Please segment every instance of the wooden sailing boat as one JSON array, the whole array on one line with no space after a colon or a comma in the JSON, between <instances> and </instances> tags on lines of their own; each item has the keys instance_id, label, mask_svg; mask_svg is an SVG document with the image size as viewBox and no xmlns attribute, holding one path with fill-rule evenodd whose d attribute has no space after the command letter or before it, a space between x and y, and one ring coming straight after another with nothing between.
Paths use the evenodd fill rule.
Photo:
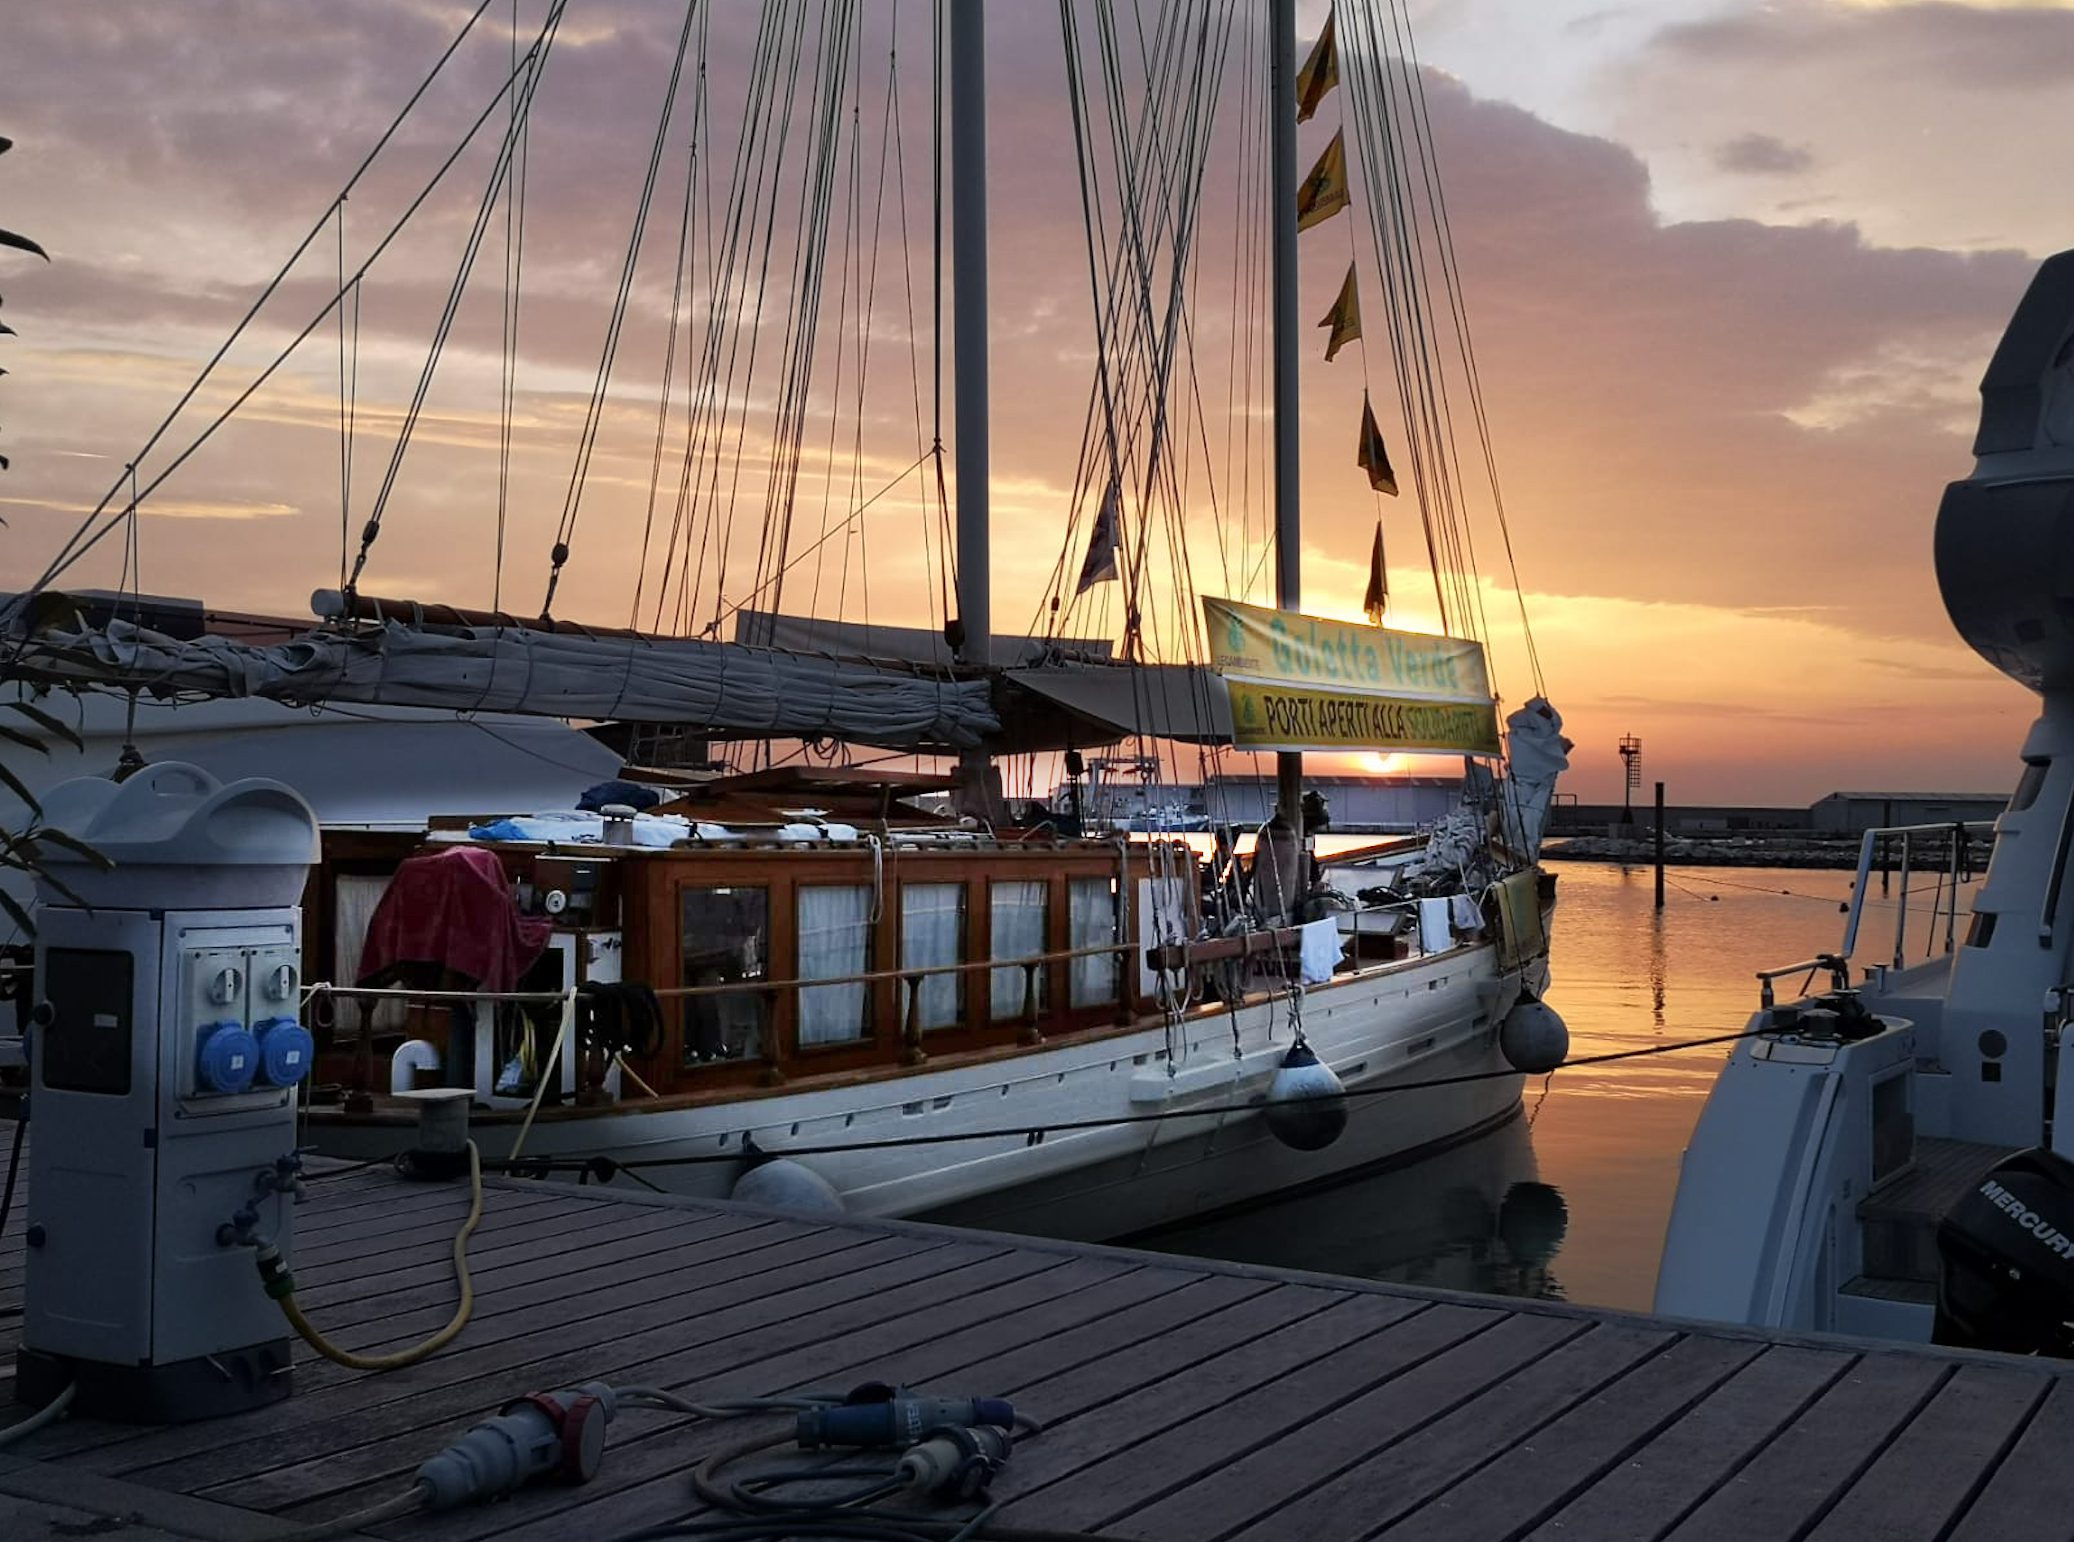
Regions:
<instances>
[{"instance_id":1,"label":"wooden sailing boat","mask_svg":"<svg viewBox=\"0 0 2074 1542\"><path fill-rule=\"evenodd\" d=\"M957 606L938 653L894 661L856 647L782 647L775 617L727 642L382 600L357 587L381 520L370 517L343 586L318 596L325 625L286 645L166 638L117 619L95 626L49 592L21 611L13 672L43 682L683 723L715 739L831 739L955 757L963 819L927 815L909 800L930 785L850 768L725 776L645 810L531 817L461 788L453 816L407 836L333 832L310 895L306 977L338 1102L311 1104L310 1136L324 1151L374 1157L406 1144L421 1081L470 1089L485 1156L575 1174L595 1157L667 1188L1110 1236L1464 1137L1514 1113L1522 1069L1549 1064L1545 923L1553 888L1532 861L1562 747L1545 703L1514 715L1516 770L1531 739L1542 760L1528 776L1479 783L1479 801L1398 870L1344 880L1335 901L1305 871L1301 744L1497 750L1495 714L1476 643L1363 630L1325 643L1299 609L1295 276L1298 81L1290 0L1276 0L1271 35L1276 613L1223 607L1233 627L1310 628L1282 668L1244 667L1150 662L1137 622L1127 622L1122 663L1067 658L1053 635L1034 659L991 627L983 6L948 6L955 331ZM1181 841L1094 842L1005 823L991 758L1133 737L1279 747L1280 808L1239 905ZM480 929L448 953L427 941L456 909L522 940L506 979L455 967L482 954ZM1316 678L1351 649L1430 674L1434 657L1476 660L1471 682L1411 683L1394 663L1368 682ZM1301 718L1427 720L1437 704L1457 713L1450 729L1316 733ZM1329 1069L1308 1125L1270 1118L1314 1061ZM1140 376L1157 460L1167 376ZM1104 487L1118 497L1124 459L1109 402ZM1147 322L1139 339L1170 367L1177 327ZM538 81L538 67L513 69L514 126ZM554 543L548 601L570 555L566 534ZM543 59L566 0L555 0L536 48Z\"/></svg>"}]
</instances>

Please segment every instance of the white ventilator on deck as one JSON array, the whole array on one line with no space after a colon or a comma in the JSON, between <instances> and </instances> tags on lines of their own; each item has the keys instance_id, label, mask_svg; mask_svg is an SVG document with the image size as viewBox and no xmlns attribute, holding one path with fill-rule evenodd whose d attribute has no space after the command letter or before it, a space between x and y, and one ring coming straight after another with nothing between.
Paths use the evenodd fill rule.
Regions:
<instances>
[{"instance_id":1,"label":"white ventilator on deck","mask_svg":"<svg viewBox=\"0 0 2074 1542\"><path fill-rule=\"evenodd\" d=\"M1869 835L1853 914L1842 951L1767 974L1766 1007L1718 1080L1686 1153L1654 1304L1662 1312L1790 1327L1927 1339L1933 1324L1937 1220L2002 1157L2029 1146L2074 1152L2074 1121L2051 1116L2066 1100L2074 1056L2064 1053L2074 975L2074 889L2068 885L2074 816L2074 560L2074 252L2042 265L1984 375L1975 475L1948 487L1936 520L1935 561L1944 602L1961 636L1994 666L2041 695L2041 713L2023 745L2017 792L1995 826L1993 857L1968 919L1909 916L1910 875L1902 873L1890 955L1865 966L1857 995L1772 1007L1770 977L1821 976L1844 984L1865 910L1874 836ZM1892 832L1899 849L1940 841L1951 852L1955 826ZM1956 852L1935 880L1949 904L1964 866Z\"/></svg>"},{"instance_id":2,"label":"white ventilator on deck","mask_svg":"<svg viewBox=\"0 0 2074 1542\"><path fill-rule=\"evenodd\" d=\"M314 1047L300 1023L300 896L318 845L310 810L288 787L256 779L225 785L191 765L149 766L122 784L96 777L63 784L46 798L46 821L107 857L111 871L52 847L54 879L40 888L31 1035L33 1132L25 1222L26 1302L15 1395L40 1406L75 1385L77 1410L130 1421L184 1421L269 1401L288 1392L289 1353L279 1312L255 1282L246 1237L264 1237L287 1251L291 1240L297 1084L309 1073Z\"/></svg>"}]
</instances>

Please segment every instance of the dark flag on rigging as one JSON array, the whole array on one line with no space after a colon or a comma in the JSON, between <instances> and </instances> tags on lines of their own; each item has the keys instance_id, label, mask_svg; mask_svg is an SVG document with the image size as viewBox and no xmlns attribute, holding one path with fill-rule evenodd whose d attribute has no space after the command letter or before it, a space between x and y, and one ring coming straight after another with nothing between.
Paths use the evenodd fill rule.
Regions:
<instances>
[{"instance_id":1,"label":"dark flag on rigging","mask_svg":"<svg viewBox=\"0 0 2074 1542\"><path fill-rule=\"evenodd\" d=\"M1372 548L1370 569L1363 607L1372 625L1380 626L1386 609L1388 595L1384 548L1383 526L1380 517L1377 522Z\"/></svg>"},{"instance_id":2,"label":"dark flag on rigging","mask_svg":"<svg viewBox=\"0 0 2074 1542\"><path fill-rule=\"evenodd\" d=\"M1364 392L1364 405L1357 465L1366 471L1372 488L1393 496L1398 495L1399 489L1378 424L1368 397Z\"/></svg>"},{"instance_id":3,"label":"dark flag on rigging","mask_svg":"<svg viewBox=\"0 0 2074 1542\"><path fill-rule=\"evenodd\" d=\"M1112 481L1105 494L1096 519L1089 546L1076 586L1076 597L1086 592L1098 582L1117 580L1118 576L1117 558L1120 542L1117 484Z\"/></svg>"},{"instance_id":4,"label":"dark flag on rigging","mask_svg":"<svg viewBox=\"0 0 2074 1542\"><path fill-rule=\"evenodd\" d=\"M1296 86L1298 122L1308 121L1316 112L1324 97L1338 84L1339 76L1336 43L1336 23L1334 14L1329 11L1323 29L1297 75Z\"/></svg>"}]
</instances>

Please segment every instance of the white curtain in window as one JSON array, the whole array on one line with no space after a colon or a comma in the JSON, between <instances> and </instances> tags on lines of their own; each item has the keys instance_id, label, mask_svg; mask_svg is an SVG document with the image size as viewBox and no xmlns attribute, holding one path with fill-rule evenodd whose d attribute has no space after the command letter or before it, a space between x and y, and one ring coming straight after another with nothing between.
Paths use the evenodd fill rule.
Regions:
<instances>
[{"instance_id":1,"label":"white curtain in window","mask_svg":"<svg viewBox=\"0 0 2074 1542\"><path fill-rule=\"evenodd\" d=\"M1069 947L1074 950L1117 942L1117 911L1113 879L1105 877L1077 877L1069 880ZM1114 953L1077 958L1071 961L1069 1005L1076 1008L1114 1002L1118 997L1119 973L1118 957Z\"/></svg>"},{"instance_id":2,"label":"white curtain in window","mask_svg":"<svg viewBox=\"0 0 2074 1542\"><path fill-rule=\"evenodd\" d=\"M1045 953L1047 945L1048 884L1042 880L997 882L990 887L991 956L996 959L1025 959ZM991 1016L995 1019L1019 1019L1023 1014L1027 969L1019 967L991 970ZM1045 969L1036 970L1037 1005L1041 1012L1045 991Z\"/></svg>"},{"instance_id":3,"label":"white curtain in window","mask_svg":"<svg viewBox=\"0 0 2074 1542\"><path fill-rule=\"evenodd\" d=\"M374 912L391 881L387 875L341 874L334 878L333 899L334 958L331 979L348 985L356 983L367 931ZM393 999L368 1002L335 997L335 1029L341 1037L355 1037L370 1009L374 1031L399 1030L407 1020L407 1003Z\"/></svg>"},{"instance_id":4,"label":"white curtain in window","mask_svg":"<svg viewBox=\"0 0 2074 1542\"><path fill-rule=\"evenodd\" d=\"M871 889L867 886L806 885L797 889L798 977L804 979L837 978L869 972ZM853 983L802 988L798 993L800 1045L854 1042L863 1037L869 984Z\"/></svg>"},{"instance_id":5,"label":"white curtain in window","mask_svg":"<svg viewBox=\"0 0 2074 1542\"><path fill-rule=\"evenodd\" d=\"M950 965L964 961L965 931L965 885L958 883L903 884L902 888L901 949L903 968L912 969ZM918 984L920 1003L918 1021L924 1030L954 1025L960 1019L962 977L957 973L927 975Z\"/></svg>"}]
</instances>

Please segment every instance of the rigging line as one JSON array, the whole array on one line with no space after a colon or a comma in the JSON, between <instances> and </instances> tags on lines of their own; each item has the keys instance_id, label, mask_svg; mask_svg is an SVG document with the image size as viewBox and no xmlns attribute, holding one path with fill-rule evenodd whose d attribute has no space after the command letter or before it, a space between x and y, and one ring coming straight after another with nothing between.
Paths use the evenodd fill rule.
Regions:
<instances>
[{"instance_id":1,"label":"rigging line","mask_svg":"<svg viewBox=\"0 0 2074 1542\"><path fill-rule=\"evenodd\" d=\"M1123 199L1123 227L1110 262L1110 289L1105 302L1094 251L1107 245L1101 229L1098 173L1087 171L1083 193L1083 220L1089 234L1091 282L1094 289L1106 445L1111 469L1101 484L1123 486L1131 454L1117 449L1116 400L1119 391L1135 395L1136 354L1151 350L1144 363L1146 402L1141 409L1150 417L1154 440L1145 473L1146 501L1140 505L1142 525L1163 475L1172 492L1171 468L1163 465L1165 381L1170 378L1175 334L1172 299L1165 327L1160 324L1150 299L1154 270L1138 200L1152 201L1159 212L1159 231L1176 237L1169 283L1184 294L1193 207L1186 165L1191 155L1189 138L1179 138L1163 158L1167 137L1161 131L1184 79L1182 64L1192 56L1186 47L1163 47L1176 11L1163 12L1157 41L1143 57L1160 59L1162 74L1146 73L1148 110L1132 132L1121 58L1107 7L1097 12L1097 29L1112 157L1118 162L1118 188L1133 195ZM1132 652L1141 605L1145 542L1138 543L1136 557L1126 562L1126 653ZM1085 87L1078 79L1077 31L1068 8L1062 8L1079 123L1086 124ZM1059 563L1060 582L1075 545L1079 511L1076 505ZM1123 378L1111 386L1112 357L1122 355ZM1076 492L1093 483L1092 466L1085 464ZM1196 99L1200 113L1202 72L1198 67ZM1179 211L1169 209L1168 194L1182 200Z\"/></svg>"},{"instance_id":2,"label":"rigging line","mask_svg":"<svg viewBox=\"0 0 2074 1542\"><path fill-rule=\"evenodd\" d=\"M1545 694L1545 684L1512 543L1485 406L1475 348L1463 292L1443 179L1435 178L1435 209L1441 232L1441 245L1447 272L1450 298L1454 307L1474 415L1492 490L1493 504L1517 598L1526 650L1538 694ZM1407 14L1403 22L1403 34L1413 69L1417 107L1431 140L1431 118L1422 63L1419 58L1411 19ZM1429 151L1437 170L1438 148Z\"/></svg>"},{"instance_id":3,"label":"rigging line","mask_svg":"<svg viewBox=\"0 0 2074 1542\"><path fill-rule=\"evenodd\" d=\"M788 566L794 566L811 556L827 541L842 533L865 513L930 459L930 454L926 453L881 487L855 509L837 526L792 559ZM717 631L719 623L743 609L755 600L761 591L757 589L748 592L740 599L726 606L709 627L708 631ZM765 586L784 576L782 571L765 580Z\"/></svg>"},{"instance_id":4,"label":"rigging line","mask_svg":"<svg viewBox=\"0 0 2074 1542\"><path fill-rule=\"evenodd\" d=\"M516 140L508 130L501 140L493 167L409 406L405 414L380 488L375 496L345 588L350 596L369 558L425 402L493 216L499 195L509 177ZM562 6L558 4L536 44L539 62L543 64L559 27ZM530 68L521 91L521 121L530 108L541 70Z\"/></svg>"},{"instance_id":5,"label":"rigging line","mask_svg":"<svg viewBox=\"0 0 2074 1542\"><path fill-rule=\"evenodd\" d=\"M821 534L825 537L835 481L834 471L837 440L841 425L841 395L849 338L848 327L842 324L854 309L858 313L860 354L868 331L868 303L862 296L862 261L857 247L862 234L858 211L861 201L861 65L863 28L854 29L849 45L857 55L847 73L853 85L849 105L850 130L846 170L847 200L842 262L836 299L837 347L834 365L835 388L831 395L828 432L822 475L822 496L819 514ZM819 615L820 586L825 564L817 561L807 614ZM848 544L846 540L836 615L842 616L848 576ZM861 440L863 382L860 377L856 430ZM859 288L858 304L853 307L850 298L853 273ZM856 494L854 486L856 462L852 463L853 500Z\"/></svg>"},{"instance_id":6,"label":"rigging line","mask_svg":"<svg viewBox=\"0 0 2074 1542\"><path fill-rule=\"evenodd\" d=\"M681 627L687 633L715 533L721 543L714 562L715 615L710 628L717 628L733 525L733 501L723 509L719 501L719 481L729 423L733 420L734 380L741 349L747 264L755 261L756 231L751 211L764 200L764 179L770 164L770 125L780 59L786 56L783 33L790 9L767 6L757 36L743 123L729 186L725 241L715 270L721 279L721 303L710 312L699 417L716 425L699 444L697 470L699 545L695 567L689 561L681 578ZM755 356L752 336L750 388L754 381ZM688 454L695 428L687 426ZM721 370L724 356L726 374L723 392ZM792 100L791 81L783 99Z\"/></svg>"},{"instance_id":7,"label":"rigging line","mask_svg":"<svg viewBox=\"0 0 2074 1542\"><path fill-rule=\"evenodd\" d=\"M336 310L338 353L340 451L340 533L339 566L340 582L343 586L350 550L350 503L351 435L348 427L346 333L346 308L341 304ZM337 282L342 293L345 286L345 222L346 200L341 198L335 208L337 227Z\"/></svg>"},{"instance_id":8,"label":"rigging line","mask_svg":"<svg viewBox=\"0 0 2074 1542\"><path fill-rule=\"evenodd\" d=\"M922 376L913 279L913 243L903 238L901 245L901 264L916 452L919 459L926 451L921 395ZM928 487L925 481L918 504L922 553L925 566L925 590L932 612L930 616L931 630L939 629L948 616L947 597L941 614L934 609L938 600L936 562L929 525ZM888 94L893 136L893 160L903 232L913 227L909 217L910 203L905 175L904 126L898 90ZM897 42L900 0L892 0L893 31Z\"/></svg>"},{"instance_id":9,"label":"rigging line","mask_svg":"<svg viewBox=\"0 0 2074 1542\"><path fill-rule=\"evenodd\" d=\"M797 489L811 398L811 382L826 294L827 249L842 142L842 107L849 83L850 33L854 31L855 7L846 3L827 12L814 100L824 102L811 167L810 200L803 198L795 263L796 286L806 299L788 320L787 346L791 356L781 401L780 470L767 488L765 529L772 572L773 610L780 609L792 528L797 509ZM840 371L842 330L838 325L838 375Z\"/></svg>"},{"instance_id":10,"label":"rigging line","mask_svg":"<svg viewBox=\"0 0 2074 1542\"><path fill-rule=\"evenodd\" d=\"M1470 635L1487 635L1489 630L1475 558L1470 516L1462 491L1444 368L1440 363L1431 317L1425 231L1419 219L1418 187L1412 180L1412 161L1419 160L1423 170L1424 144L1405 124L1404 63L1401 50L1394 51L1378 36L1373 55L1379 101L1388 118L1390 139L1399 149L1390 166L1393 190L1404 213L1399 234L1407 291L1411 299L1408 314L1417 351L1414 359L1422 389L1420 412L1439 499L1441 527L1448 543L1459 617ZM1372 28L1378 25L1371 5L1367 19ZM1398 85L1388 84L1394 61Z\"/></svg>"},{"instance_id":11,"label":"rigging line","mask_svg":"<svg viewBox=\"0 0 2074 1542\"><path fill-rule=\"evenodd\" d=\"M1032 1135L1063 1134L1225 1115L1261 1113L1265 1104L1256 1099L1044 1123L906 1136L887 1140L832 1142L768 1148L766 1156L793 1157L1007 1139L1027 1140ZM484 1162L485 1172L494 1169L518 1175L590 1170L599 1161L611 1162L615 1171L744 1162L747 1158L740 1152L704 1152L681 1156L619 1159L600 1154L520 1159L502 1163ZM1573 1070L1682 1053L1734 1043L1776 1030L1766 1026L1567 1059L1556 1071ZM1408 1082L1346 1088L1336 1095L1349 1101L1521 1077L1521 1073L1510 1068L1427 1078Z\"/></svg>"},{"instance_id":12,"label":"rigging line","mask_svg":"<svg viewBox=\"0 0 2074 1542\"><path fill-rule=\"evenodd\" d=\"M558 531L542 606L542 617L549 615L562 571L567 561L580 514L581 501L603 413L604 404L637 268L655 187L677 103L686 58L700 6L699 0L687 0L662 109L654 136L611 315Z\"/></svg>"},{"instance_id":13,"label":"rigging line","mask_svg":"<svg viewBox=\"0 0 2074 1542\"><path fill-rule=\"evenodd\" d=\"M760 587L770 586L774 611L782 608L782 588L803 452L812 368L825 294L825 258L841 139L841 106L849 48L839 37L848 8L839 7L826 13L810 100L821 104L803 180L793 256L792 291L801 299L787 316L775 450L765 490L765 516L756 569Z\"/></svg>"},{"instance_id":14,"label":"rigging line","mask_svg":"<svg viewBox=\"0 0 2074 1542\"><path fill-rule=\"evenodd\" d=\"M178 400L127 463L131 467L140 465L201 388L332 218L332 209L344 202L453 57L493 0L481 0L385 130L346 181L336 199L315 222ZM41 591L85 551L85 547L74 553L71 548L123 489L127 473L105 493L27 592L32 594Z\"/></svg>"},{"instance_id":15,"label":"rigging line","mask_svg":"<svg viewBox=\"0 0 2074 1542\"><path fill-rule=\"evenodd\" d=\"M656 512L665 443L668 436L670 399L673 383L691 236L697 156L696 110L688 149L665 343L665 356L658 398L656 426L639 558L636 567L636 584L630 608L629 629L636 629L643 596ZM694 93L703 91L703 71L696 73Z\"/></svg>"},{"instance_id":16,"label":"rigging line","mask_svg":"<svg viewBox=\"0 0 2074 1542\"><path fill-rule=\"evenodd\" d=\"M860 312L858 359L858 400L852 454L851 498L853 503L863 495L864 419L863 405L868 389L870 352L875 319L876 291L887 183L886 175L893 109L899 86L897 68L898 12L894 5L889 32L886 98L880 130L880 151L869 264L865 279L865 302ZM856 532L865 621L870 624L869 559L866 528L860 524ZM846 598L848 564L846 544L844 573ZM900 212L904 229L904 204Z\"/></svg>"},{"instance_id":17,"label":"rigging line","mask_svg":"<svg viewBox=\"0 0 2074 1542\"><path fill-rule=\"evenodd\" d=\"M516 94L512 99L513 126L519 136L516 173L507 181L505 247L506 282L500 313L502 352L500 367L500 441L492 609L501 612L501 588L505 563L522 294L525 202L530 160L530 117L518 121ZM512 0L511 69L518 70L519 0Z\"/></svg>"},{"instance_id":18,"label":"rigging line","mask_svg":"<svg viewBox=\"0 0 2074 1542\"><path fill-rule=\"evenodd\" d=\"M684 529L679 571L677 629L688 636L713 535L718 524L718 471L728 419L728 398L719 392L723 355L730 394L741 329L740 286L745 242L754 245L749 213L752 201L751 168L755 168L755 192L761 194L765 139L759 127L769 114L784 15L781 7L767 7L755 36L745 96L742 131L738 137L723 210L716 221L711 205L712 181L709 169L706 182L707 274L711 295L706 305L696 392L688 374L685 441L672 529ZM709 143L711 135L709 106L705 121ZM693 529L697 531L697 550L692 549ZM658 599L658 631L663 598Z\"/></svg>"},{"instance_id":19,"label":"rigging line","mask_svg":"<svg viewBox=\"0 0 2074 1542\"><path fill-rule=\"evenodd\" d=\"M804 54L805 12L782 8L791 18L791 46L782 51L787 62L785 86L775 113L777 152L773 155L768 131L758 136L756 190L761 199L765 167L772 168L773 182L761 224L760 264L754 285L755 303L750 315L750 354L740 413L735 416L730 482L721 531L722 541L715 565L714 617L704 630L706 636L717 632L725 599L725 578L733 537L733 517L738 502L746 445L748 400L753 390L759 352L755 345L761 330L764 303L770 289L770 273L778 208L777 168L782 165L791 135L793 105L801 99L798 87L800 62ZM734 374L742 340L739 307L729 346L727 384L722 403L735 400ZM714 456L712 493L717 498L721 451ZM759 239L755 221L748 225L753 248ZM772 79L777 68L775 44Z\"/></svg>"},{"instance_id":20,"label":"rigging line","mask_svg":"<svg viewBox=\"0 0 2074 1542\"><path fill-rule=\"evenodd\" d=\"M1394 175L1397 146L1386 121L1377 119L1373 97L1382 90L1374 71L1374 53L1380 45L1371 36L1368 47L1352 50L1349 88L1357 122L1362 125L1361 144L1380 148L1380 154L1363 154L1359 159L1369 190L1368 208L1384 286L1385 311L1392 343L1392 359L1404 429L1406 454L1419 508L1443 631L1452 632L1461 615L1451 616L1446 575L1451 567L1446 528L1434 509L1441 496L1437 486L1429 491L1427 448L1412 365L1413 337L1407 333L1407 316L1417 303L1406 272L1406 255L1402 237L1405 215ZM1365 11L1353 11L1357 27L1368 21Z\"/></svg>"},{"instance_id":21,"label":"rigging line","mask_svg":"<svg viewBox=\"0 0 2074 1542\"><path fill-rule=\"evenodd\" d=\"M302 327L274 357L189 444L137 492L138 500L146 499L214 436L271 378L346 298L343 290L331 298L307 324ZM471 143L513 82L508 79L470 126L459 143L348 280L354 289L381 257ZM119 511L65 560L64 566L81 559L125 517ZM59 567L52 567L29 589L29 593L46 586ZM554 0L554 15L558 17L567 0ZM17 652L26 641L25 634L16 641Z\"/></svg>"},{"instance_id":22,"label":"rigging line","mask_svg":"<svg viewBox=\"0 0 2074 1542\"><path fill-rule=\"evenodd\" d=\"M1490 636L1479 563L1475 552L1474 527L1461 470L1458 436L1454 432L1452 402L1445 369L1437 364L1437 348L1435 378L1439 416L1454 486L1458 489L1460 536L1481 633ZM1436 212L1437 176L1431 149L1415 110L1410 64L1401 29L1404 18L1401 6L1391 0L1391 15L1398 46L1395 56L1400 84L1394 100L1410 127L1410 136L1426 197L1427 228L1438 242L1438 224ZM1427 270L1426 236L1421 232L1418 241L1422 277ZM1412 168L1407 162L1403 169L1408 180Z\"/></svg>"}]
</instances>

